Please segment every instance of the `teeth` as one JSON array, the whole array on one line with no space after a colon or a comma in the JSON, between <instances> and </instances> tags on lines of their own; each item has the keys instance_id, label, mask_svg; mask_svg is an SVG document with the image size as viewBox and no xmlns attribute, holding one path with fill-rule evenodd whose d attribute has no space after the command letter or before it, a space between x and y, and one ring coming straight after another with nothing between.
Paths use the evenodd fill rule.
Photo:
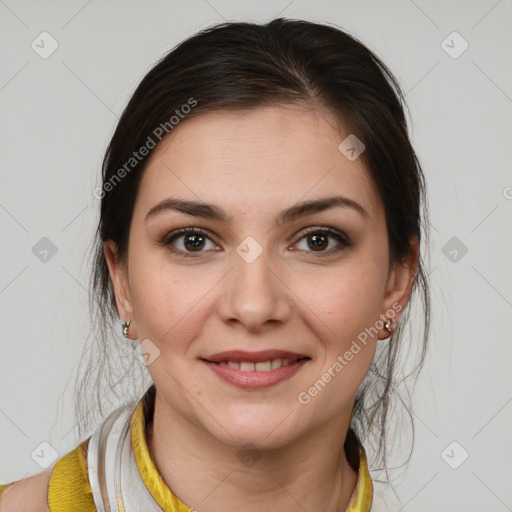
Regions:
<instances>
[{"instance_id":1,"label":"teeth","mask_svg":"<svg viewBox=\"0 0 512 512\"><path fill-rule=\"evenodd\" d=\"M286 359L274 359L255 363L251 362L223 361L217 363L221 366L228 366L235 369L243 371L269 371L273 369L277 369L283 366L287 366L296 360Z\"/></svg>"},{"instance_id":2,"label":"teeth","mask_svg":"<svg viewBox=\"0 0 512 512\"><path fill-rule=\"evenodd\" d=\"M255 363L255 370L260 371L267 371L271 369L271 361L267 361L263 362L259 362Z\"/></svg>"}]
</instances>

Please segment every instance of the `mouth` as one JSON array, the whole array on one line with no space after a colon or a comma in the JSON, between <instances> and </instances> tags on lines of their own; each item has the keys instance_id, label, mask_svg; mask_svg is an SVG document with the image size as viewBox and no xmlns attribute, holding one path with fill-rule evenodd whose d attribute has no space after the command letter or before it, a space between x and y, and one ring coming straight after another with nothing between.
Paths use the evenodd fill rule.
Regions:
<instances>
[{"instance_id":1,"label":"mouth","mask_svg":"<svg viewBox=\"0 0 512 512\"><path fill-rule=\"evenodd\" d=\"M203 361L221 366L227 367L246 372L258 371L265 372L281 368L302 361L311 360L308 356L296 359L281 358L275 359L270 359L263 361L256 362L246 361L235 361L231 360L213 361L202 359Z\"/></svg>"},{"instance_id":2,"label":"mouth","mask_svg":"<svg viewBox=\"0 0 512 512\"><path fill-rule=\"evenodd\" d=\"M242 389L263 389L271 387L291 377L296 373L309 361L311 357L295 353L279 351L266 351L255 353L236 351L230 351L200 359L222 380Z\"/></svg>"}]
</instances>

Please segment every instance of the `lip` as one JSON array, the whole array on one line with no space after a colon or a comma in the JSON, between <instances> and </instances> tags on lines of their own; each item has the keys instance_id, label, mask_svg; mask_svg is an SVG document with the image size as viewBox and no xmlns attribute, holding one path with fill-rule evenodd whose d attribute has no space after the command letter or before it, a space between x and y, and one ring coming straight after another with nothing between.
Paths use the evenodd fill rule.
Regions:
<instances>
[{"instance_id":1,"label":"lip","mask_svg":"<svg viewBox=\"0 0 512 512\"><path fill-rule=\"evenodd\" d=\"M299 360L289 364L289 365L267 371L244 371L226 366L222 366L212 361L202 360L219 378L237 387L248 390L254 390L270 388L285 380L290 378L302 368L310 359ZM254 362L259 361L250 361L244 358L243 361ZM263 360L273 359L271 357ZM279 359L275 356L274 359Z\"/></svg>"},{"instance_id":2,"label":"lip","mask_svg":"<svg viewBox=\"0 0 512 512\"><path fill-rule=\"evenodd\" d=\"M234 361L241 362L243 361L256 363L274 359L288 359L295 360L308 357L307 355L292 352L272 349L254 352L250 352L239 350L224 351L202 358L200 358L208 362Z\"/></svg>"}]
</instances>

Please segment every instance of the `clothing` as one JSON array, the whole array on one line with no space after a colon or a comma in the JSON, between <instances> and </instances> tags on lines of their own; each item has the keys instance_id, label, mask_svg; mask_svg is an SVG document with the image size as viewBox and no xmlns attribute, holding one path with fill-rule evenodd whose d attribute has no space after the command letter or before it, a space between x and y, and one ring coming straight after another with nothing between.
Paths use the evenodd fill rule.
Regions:
<instances>
[{"instance_id":1,"label":"clothing","mask_svg":"<svg viewBox=\"0 0 512 512\"><path fill-rule=\"evenodd\" d=\"M49 484L48 503L50 512L101 512L110 506L110 512L162 511L169 512L191 512L191 509L179 500L163 480L149 454L146 436L146 425L151 419L152 404L148 403L148 393L137 404L125 406L115 410L98 427L92 435L73 450L58 460L54 465ZM372 482L368 471L365 453L361 449L357 485L346 512L368 512L371 508L373 489ZM108 494L110 505L102 503ZM0 499L3 490L0 485ZM101 477L104 469L105 477Z\"/></svg>"}]
</instances>

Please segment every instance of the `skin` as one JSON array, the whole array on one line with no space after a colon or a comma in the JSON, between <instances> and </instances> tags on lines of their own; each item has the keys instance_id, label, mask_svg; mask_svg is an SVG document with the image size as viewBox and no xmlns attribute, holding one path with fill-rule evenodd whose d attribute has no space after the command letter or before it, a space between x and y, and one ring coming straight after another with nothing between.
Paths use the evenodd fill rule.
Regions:
<instances>
[{"instance_id":1,"label":"skin","mask_svg":"<svg viewBox=\"0 0 512 512\"><path fill-rule=\"evenodd\" d=\"M348 464L342 445L350 423L355 393L367 373L379 340L390 336L383 327L339 373L305 406L296 399L299 393L309 389L361 333L395 305L405 308L417 268L417 240L411 239L411 256L405 263L389 266L387 233L383 205L360 157L350 162L337 148L348 134L324 109L291 105L273 106L241 111L214 111L182 121L153 152L142 177L131 223L127 262L118 260L113 242L108 240L104 247L121 320L131 318L130 339L149 340L161 353L147 366L157 390L154 421L147 433L150 453L165 482L184 503L203 512L217 511L306 510L345 511L358 477ZM291 378L265 390L242 390L219 379L199 358L229 349L256 351L271 348L294 351L312 358ZM327 197L340 194L360 204L368 214L366 218L351 208L333 208L277 226L275 219L281 211L299 202ZM230 225L169 210L145 221L145 214L155 205L167 197L206 202L224 210L232 219ZM346 234L352 243L347 248L330 235L320 250L304 232L306 228L328 226ZM195 252L189 236L180 235L168 247L158 243L167 234L184 227L204 228L209 236ZM235 251L248 235L256 240L263 252L250 264ZM258 462L247 466L237 457L246 443L252 443Z\"/></svg>"},{"instance_id":2,"label":"skin","mask_svg":"<svg viewBox=\"0 0 512 512\"><path fill-rule=\"evenodd\" d=\"M0 507L3 512L48 512L48 486L53 467L39 473L14 482L5 488L0 501Z\"/></svg>"}]
</instances>

